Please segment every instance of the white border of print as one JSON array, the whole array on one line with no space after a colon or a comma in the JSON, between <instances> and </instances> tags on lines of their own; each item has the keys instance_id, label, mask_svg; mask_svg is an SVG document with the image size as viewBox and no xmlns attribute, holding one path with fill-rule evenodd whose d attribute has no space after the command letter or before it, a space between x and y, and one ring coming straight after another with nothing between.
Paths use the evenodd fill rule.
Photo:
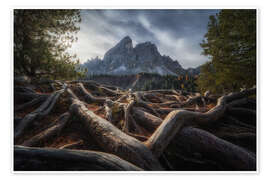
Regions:
<instances>
[{"instance_id":1,"label":"white border of print","mask_svg":"<svg viewBox=\"0 0 270 180\"><path fill-rule=\"evenodd\" d=\"M259 172L259 168L260 150L258 147L260 144L260 135L259 133L261 129L258 121L260 118L260 106L259 102L260 96L260 85L258 81L259 79L259 51L259 46L258 42L259 34L258 28L259 20L259 14L260 12L256 7L257 11L257 68L257 88L258 95L257 102L257 111L258 109L257 118L257 153L258 151L257 158L257 171L250 172L242 171L233 172L229 171L218 171L220 172L212 171L193 171L189 172L185 171L160 171L148 172L150 171L144 172L121 172L101 171L103 172L89 171L85 172L79 171L73 172L75 171L60 171L56 172L46 171L24 172L16 171L11 170L11 172L16 173L25 173L30 174L28 173L41 174L55 174L62 173L60 174L73 173L79 173L104 174L104 173L115 174L123 173L125 174L129 173L136 174L151 174L155 173L162 174L195 174L193 173L200 174L251 174L255 174ZM30 6L26 7L22 6L18 7L14 6L13 7L9 7L11 16L12 16L12 9L16 9L21 8L21 9L30 8L41 8L45 9L50 8L54 9L59 8L69 9L73 8L88 9L127 9L125 8L134 9L254 9L254 6L250 7L206 7L182 7L178 6L176 7L158 6L154 7L148 6L139 6L133 7L125 6L113 7L115 6L109 7L110 6L82 7L73 6L65 7L56 6L52 7L51 6L43 7L32 7ZM14 57L10 57L11 65L11 74L10 72L11 78L8 82L11 88L11 98L8 99L13 101L13 96L12 98L13 92L13 58ZM10 129L11 131L11 141L9 142L11 147L11 152L13 152L13 124ZM12 37L13 33L11 33L10 46L11 51L9 51L12 56L13 52L13 43L12 45L13 40ZM13 117L13 103L11 103L11 115L9 119L12 122L11 118ZM13 169L13 153L11 155L11 169ZM10 25L12 30L13 17L11 17Z\"/></svg>"}]
</instances>

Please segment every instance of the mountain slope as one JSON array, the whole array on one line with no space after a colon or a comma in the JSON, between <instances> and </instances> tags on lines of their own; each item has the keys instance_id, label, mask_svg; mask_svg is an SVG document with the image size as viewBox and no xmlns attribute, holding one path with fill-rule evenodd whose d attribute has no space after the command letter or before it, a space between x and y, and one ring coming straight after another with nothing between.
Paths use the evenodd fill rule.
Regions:
<instances>
[{"instance_id":1,"label":"mountain slope","mask_svg":"<svg viewBox=\"0 0 270 180\"><path fill-rule=\"evenodd\" d=\"M156 45L150 42L146 42L138 44L134 47L133 46L132 39L128 36L124 38L112 48L105 53L103 60L97 58L92 60L89 60L81 66L88 68L88 74L103 74L120 75L137 74L143 72L150 73L154 73L162 75L179 75L188 73L193 71L191 70L187 71L176 61L172 60L169 56L162 56L157 49Z\"/></svg>"}]
</instances>

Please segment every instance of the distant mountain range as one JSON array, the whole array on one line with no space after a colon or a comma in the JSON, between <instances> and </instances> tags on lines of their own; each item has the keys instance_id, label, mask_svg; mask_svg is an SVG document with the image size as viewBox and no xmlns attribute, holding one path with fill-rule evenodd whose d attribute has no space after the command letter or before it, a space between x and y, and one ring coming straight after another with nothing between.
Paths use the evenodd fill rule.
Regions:
<instances>
[{"instance_id":1,"label":"distant mountain range","mask_svg":"<svg viewBox=\"0 0 270 180\"><path fill-rule=\"evenodd\" d=\"M158 50L155 44L148 42L141 43L133 47L132 40L129 36L126 36L118 43L112 48L105 53L103 60L98 58L93 59L86 62L81 66L88 69L88 74L100 74L121 75L125 75L136 74L144 72L149 73L154 73L162 75L181 75L185 74L196 75L200 72L199 68L191 68L185 69L176 61L172 60L169 56L161 55Z\"/></svg>"}]
</instances>

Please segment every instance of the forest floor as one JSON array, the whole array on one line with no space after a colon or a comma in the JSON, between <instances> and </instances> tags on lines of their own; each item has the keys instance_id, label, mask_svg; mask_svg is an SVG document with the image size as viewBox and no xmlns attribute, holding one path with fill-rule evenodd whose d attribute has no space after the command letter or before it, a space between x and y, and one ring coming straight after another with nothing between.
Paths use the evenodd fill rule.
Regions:
<instances>
[{"instance_id":1,"label":"forest floor","mask_svg":"<svg viewBox=\"0 0 270 180\"><path fill-rule=\"evenodd\" d=\"M220 96L207 92L203 94L186 92L175 90L126 91L116 87L105 85L92 81L42 81L33 83L15 82L14 90L14 171L55 171L78 170L91 171L103 170L132 171L143 170L162 171L256 171L256 88L246 89L240 92L236 92Z\"/></svg>"}]
</instances>

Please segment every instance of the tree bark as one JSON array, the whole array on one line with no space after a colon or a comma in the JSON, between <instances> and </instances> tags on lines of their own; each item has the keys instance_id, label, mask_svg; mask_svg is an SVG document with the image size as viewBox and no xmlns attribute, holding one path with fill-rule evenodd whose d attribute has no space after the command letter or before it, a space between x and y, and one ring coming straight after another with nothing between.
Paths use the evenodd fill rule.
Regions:
<instances>
[{"instance_id":1,"label":"tree bark","mask_svg":"<svg viewBox=\"0 0 270 180\"><path fill-rule=\"evenodd\" d=\"M56 91L50 95L44 103L37 109L24 117L20 122L15 130L14 139L15 137L15 142L24 132L26 127L37 118L41 118L47 115L51 110L54 106L56 102L59 97L64 91L63 88L62 90Z\"/></svg>"},{"instance_id":2,"label":"tree bark","mask_svg":"<svg viewBox=\"0 0 270 180\"><path fill-rule=\"evenodd\" d=\"M133 120L131 116L131 110L135 102L134 100L131 100L126 106L124 109L124 116L125 122L123 127L123 131L126 132L130 132L130 124L132 123L131 121Z\"/></svg>"},{"instance_id":3,"label":"tree bark","mask_svg":"<svg viewBox=\"0 0 270 180\"><path fill-rule=\"evenodd\" d=\"M141 110L142 109L137 108L133 108L133 110L134 116L136 120L138 123L139 124L148 130L151 131L155 130L162 122L163 121L162 119L151 114Z\"/></svg>"},{"instance_id":4,"label":"tree bark","mask_svg":"<svg viewBox=\"0 0 270 180\"><path fill-rule=\"evenodd\" d=\"M64 127L68 121L70 117L70 115L67 111L67 113L62 114L58 119L55 125L54 125L47 129L36 135L30 139L26 141L21 145L26 146L32 147L30 146L36 146L41 142L43 142L53 136L59 134Z\"/></svg>"},{"instance_id":5,"label":"tree bark","mask_svg":"<svg viewBox=\"0 0 270 180\"><path fill-rule=\"evenodd\" d=\"M251 89L238 93L234 93L220 97L216 106L209 111L205 113L194 112L183 110L179 110L173 111L167 115L165 119L162 123L147 141L145 144L157 157L159 157L172 139L173 139L177 132L187 124L193 124L202 125L212 123L216 121L221 118L226 110L226 103L230 102L238 98L242 98L246 96L253 95L251 94L256 93L256 88Z\"/></svg>"},{"instance_id":6,"label":"tree bark","mask_svg":"<svg viewBox=\"0 0 270 180\"><path fill-rule=\"evenodd\" d=\"M14 170L17 171L105 171L138 171L142 170L142 169L114 155L106 153L93 151L77 150L58 149L46 148L32 148L21 146L15 146L14 151Z\"/></svg>"},{"instance_id":7,"label":"tree bark","mask_svg":"<svg viewBox=\"0 0 270 180\"><path fill-rule=\"evenodd\" d=\"M225 164L233 170L251 170L256 171L256 158L254 154L240 147L229 142L219 138L208 132L203 130L191 127L185 127L178 133L175 140L182 144L187 151L189 149L195 152L198 152L209 158L218 162L221 162Z\"/></svg>"},{"instance_id":8,"label":"tree bark","mask_svg":"<svg viewBox=\"0 0 270 180\"><path fill-rule=\"evenodd\" d=\"M95 97L85 89L82 83L79 83L79 86L81 90L85 96L86 101L89 103L97 103L104 104L104 103L106 100L106 98L99 97Z\"/></svg>"},{"instance_id":9,"label":"tree bark","mask_svg":"<svg viewBox=\"0 0 270 180\"><path fill-rule=\"evenodd\" d=\"M40 96L30 101L16 107L15 106L15 111L20 111L26 108L33 106L35 106L35 105L40 103L44 101L45 99L46 101L47 96Z\"/></svg>"},{"instance_id":10,"label":"tree bark","mask_svg":"<svg viewBox=\"0 0 270 180\"><path fill-rule=\"evenodd\" d=\"M79 141L72 143L68 144L64 144L66 145L60 147L59 149L75 149L79 147L83 144L83 140L79 140Z\"/></svg>"},{"instance_id":11,"label":"tree bark","mask_svg":"<svg viewBox=\"0 0 270 180\"><path fill-rule=\"evenodd\" d=\"M114 126L109 122L102 118L96 115L91 111L86 108L83 103L78 100L73 99L73 103L70 108L71 113L79 118L77 119L84 124L84 126L88 131L90 135L92 135L103 149L108 152L116 155L146 170L162 170L162 168L158 161L152 154L146 146L136 139L124 133Z\"/></svg>"}]
</instances>

